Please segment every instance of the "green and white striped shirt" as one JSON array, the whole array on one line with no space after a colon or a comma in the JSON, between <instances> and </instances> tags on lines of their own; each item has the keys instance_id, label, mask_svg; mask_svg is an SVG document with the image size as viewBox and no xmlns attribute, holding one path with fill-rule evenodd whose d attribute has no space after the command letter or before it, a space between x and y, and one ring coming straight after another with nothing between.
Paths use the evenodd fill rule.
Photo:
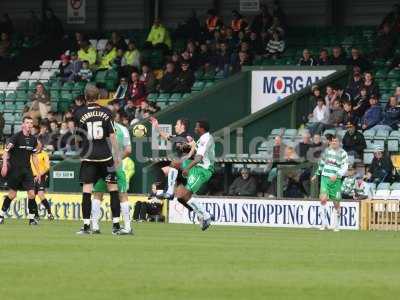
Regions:
<instances>
[{"instance_id":1,"label":"green and white striped shirt","mask_svg":"<svg viewBox=\"0 0 400 300\"><path fill-rule=\"evenodd\" d=\"M350 195L354 192L356 180L354 176L348 176L343 180L342 187L342 192L346 194Z\"/></svg>"},{"instance_id":2,"label":"green and white striped shirt","mask_svg":"<svg viewBox=\"0 0 400 300\"><path fill-rule=\"evenodd\" d=\"M335 150L329 147L324 152L319 162L318 168L316 174L317 175L328 176L326 177L336 176L339 178L343 177L346 173L348 168L348 157L347 153L342 148Z\"/></svg>"}]
</instances>

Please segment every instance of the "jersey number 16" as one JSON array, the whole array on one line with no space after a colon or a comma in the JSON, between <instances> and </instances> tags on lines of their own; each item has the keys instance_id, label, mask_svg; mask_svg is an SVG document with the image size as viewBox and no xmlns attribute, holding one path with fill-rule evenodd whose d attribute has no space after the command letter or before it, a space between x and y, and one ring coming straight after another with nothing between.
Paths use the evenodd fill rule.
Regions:
<instances>
[{"instance_id":1,"label":"jersey number 16","mask_svg":"<svg viewBox=\"0 0 400 300\"><path fill-rule=\"evenodd\" d=\"M95 140L102 139L104 134L104 131L102 125L102 121L97 121L93 122L87 122L87 127L88 131L87 136L89 140Z\"/></svg>"}]
</instances>

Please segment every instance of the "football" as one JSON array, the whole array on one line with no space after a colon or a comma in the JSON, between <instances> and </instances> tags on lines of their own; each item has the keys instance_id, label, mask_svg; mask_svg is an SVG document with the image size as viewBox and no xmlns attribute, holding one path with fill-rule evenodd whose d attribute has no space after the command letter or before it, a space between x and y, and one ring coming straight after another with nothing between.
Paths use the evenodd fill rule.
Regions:
<instances>
[{"instance_id":1,"label":"football","mask_svg":"<svg viewBox=\"0 0 400 300\"><path fill-rule=\"evenodd\" d=\"M141 138L147 135L147 129L144 125L140 124L138 124L133 127L132 132L134 137Z\"/></svg>"}]
</instances>

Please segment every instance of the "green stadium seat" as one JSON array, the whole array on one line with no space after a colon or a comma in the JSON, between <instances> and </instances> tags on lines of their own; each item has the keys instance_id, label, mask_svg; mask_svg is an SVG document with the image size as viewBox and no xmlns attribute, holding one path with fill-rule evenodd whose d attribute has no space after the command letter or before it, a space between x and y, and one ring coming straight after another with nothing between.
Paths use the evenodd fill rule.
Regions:
<instances>
[{"instance_id":1,"label":"green stadium seat","mask_svg":"<svg viewBox=\"0 0 400 300\"><path fill-rule=\"evenodd\" d=\"M15 120L15 118L14 114L10 113L4 113L3 118L4 116L5 123L9 124L13 124Z\"/></svg>"},{"instance_id":2,"label":"green stadium seat","mask_svg":"<svg viewBox=\"0 0 400 300\"><path fill-rule=\"evenodd\" d=\"M106 81L107 71L98 71L95 76L95 82L98 83L105 83Z\"/></svg>"},{"instance_id":3,"label":"green stadium seat","mask_svg":"<svg viewBox=\"0 0 400 300\"><path fill-rule=\"evenodd\" d=\"M59 90L51 90L50 93L50 97L52 101L58 101L56 100L60 99L60 94Z\"/></svg>"},{"instance_id":4,"label":"green stadium seat","mask_svg":"<svg viewBox=\"0 0 400 300\"><path fill-rule=\"evenodd\" d=\"M0 91L0 100L1 102L4 101L4 100L6 96L6 94L4 92Z\"/></svg>"},{"instance_id":5,"label":"green stadium seat","mask_svg":"<svg viewBox=\"0 0 400 300\"><path fill-rule=\"evenodd\" d=\"M224 79L224 72L222 71L218 71L215 75L214 79L216 80L220 80Z\"/></svg>"},{"instance_id":6,"label":"green stadium seat","mask_svg":"<svg viewBox=\"0 0 400 300\"><path fill-rule=\"evenodd\" d=\"M12 125L6 124L3 129L3 134L6 135L11 135L12 133Z\"/></svg>"},{"instance_id":7,"label":"green stadium seat","mask_svg":"<svg viewBox=\"0 0 400 300\"><path fill-rule=\"evenodd\" d=\"M284 134L283 137L283 138L288 139L292 139L296 137L298 132L297 129L286 129Z\"/></svg>"},{"instance_id":8,"label":"green stadium seat","mask_svg":"<svg viewBox=\"0 0 400 300\"><path fill-rule=\"evenodd\" d=\"M28 95L26 91L24 90L17 90L16 95L16 101L21 102L28 102Z\"/></svg>"},{"instance_id":9,"label":"green stadium seat","mask_svg":"<svg viewBox=\"0 0 400 300\"><path fill-rule=\"evenodd\" d=\"M7 93L5 97L4 101L9 102L14 102L16 99L16 93L12 92L11 93Z\"/></svg>"},{"instance_id":10,"label":"green stadium seat","mask_svg":"<svg viewBox=\"0 0 400 300\"><path fill-rule=\"evenodd\" d=\"M167 105L168 107L167 102L158 102L157 104L160 108L161 110L167 107Z\"/></svg>"},{"instance_id":11,"label":"green stadium seat","mask_svg":"<svg viewBox=\"0 0 400 300\"><path fill-rule=\"evenodd\" d=\"M18 85L17 90L27 91L29 88L29 82L27 81L20 81Z\"/></svg>"},{"instance_id":12,"label":"green stadium seat","mask_svg":"<svg viewBox=\"0 0 400 300\"><path fill-rule=\"evenodd\" d=\"M170 102L178 102L182 100L182 95L179 93L173 93L169 99Z\"/></svg>"},{"instance_id":13,"label":"green stadium seat","mask_svg":"<svg viewBox=\"0 0 400 300\"><path fill-rule=\"evenodd\" d=\"M86 86L86 82L82 81L78 81L80 82L76 82L74 85L72 90L74 91L78 91L82 93L83 93Z\"/></svg>"},{"instance_id":14,"label":"green stadium seat","mask_svg":"<svg viewBox=\"0 0 400 300\"><path fill-rule=\"evenodd\" d=\"M150 93L149 95L148 93L147 100L150 101L156 101L158 97L158 94L156 93Z\"/></svg>"},{"instance_id":15,"label":"green stadium seat","mask_svg":"<svg viewBox=\"0 0 400 300\"><path fill-rule=\"evenodd\" d=\"M52 83L50 87L50 90L53 91L57 91L57 92L61 90L61 86L62 87L60 82L58 81L56 81Z\"/></svg>"},{"instance_id":16,"label":"green stadium seat","mask_svg":"<svg viewBox=\"0 0 400 300\"><path fill-rule=\"evenodd\" d=\"M6 103L3 110L5 112L14 112L16 110L16 106L15 104L9 103L6 102Z\"/></svg>"},{"instance_id":17,"label":"green stadium seat","mask_svg":"<svg viewBox=\"0 0 400 300\"><path fill-rule=\"evenodd\" d=\"M285 133L285 129L283 128L274 128L276 129L272 129L270 135L270 137L274 137L279 135L283 135Z\"/></svg>"},{"instance_id":18,"label":"green stadium seat","mask_svg":"<svg viewBox=\"0 0 400 300\"><path fill-rule=\"evenodd\" d=\"M375 130L370 129L365 131L364 132L363 134L365 139L373 139L375 135Z\"/></svg>"},{"instance_id":19,"label":"green stadium seat","mask_svg":"<svg viewBox=\"0 0 400 300\"><path fill-rule=\"evenodd\" d=\"M185 99L191 96L191 93L185 93L182 95L182 99Z\"/></svg>"},{"instance_id":20,"label":"green stadium seat","mask_svg":"<svg viewBox=\"0 0 400 300\"><path fill-rule=\"evenodd\" d=\"M170 94L168 93L160 93L158 96L156 101L159 102L167 102L169 100L170 96Z\"/></svg>"},{"instance_id":21,"label":"green stadium seat","mask_svg":"<svg viewBox=\"0 0 400 300\"><path fill-rule=\"evenodd\" d=\"M395 69L391 70L387 75L387 78L390 79L400 79L400 70L396 70Z\"/></svg>"},{"instance_id":22,"label":"green stadium seat","mask_svg":"<svg viewBox=\"0 0 400 300\"><path fill-rule=\"evenodd\" d=\"M205 89L208 88L212 87L214 84L214 82L207 82L204 87Z\"/></svg>"},{"instance_id":23,"label":"green stadium seat","mask_svg":"<svg viewBox=\"0 0 400 300\"><path fill-rule=\"evenodd\" d=\"M24 104L26 103L18 102L14 105L16 105L16 110L19 111L23 111L26 105Z\"/></svg>"},{"instance_id":24,"label":"green stadium seat","mask_svg":"<svg viewBox=\"0 0 400 300\"><path fill-rule=\"evenodd\" d=\"M202 79L202 80L209 81L213 81L215 77L215 71L213 70L211 70L203 74Z\"/></svg>"},{"instance_id":25,"label":"green stadium seat","mask_svg":"<svg viewBox=\"0 0 400 300\"><path fill-rule=\"evenodd\" d=\"M203 90L205 85L205 82L201 81L197 81L193 84L192 88L192 92L197 92Z\"/></svg>"},{"instance_id":26,"label":"green stadium seat","mask_svg":"<svg viewBox=\"0 0 400 300\"><path fill-rule=\"evenodd\" d=\"M74 83L72 82L65 82L62 87L61 90L64 91L72 91L74 88Z\"/></svg>"}]
</instances>

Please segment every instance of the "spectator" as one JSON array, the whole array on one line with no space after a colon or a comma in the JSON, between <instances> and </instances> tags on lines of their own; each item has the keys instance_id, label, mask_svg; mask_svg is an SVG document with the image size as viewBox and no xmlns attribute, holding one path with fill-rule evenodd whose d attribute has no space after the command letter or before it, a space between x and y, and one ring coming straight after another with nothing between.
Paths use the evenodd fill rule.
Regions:
<instances>
[{"instance_id":1,"label":"spectator","mask_svg":"<svg viewBox=\"0 0 400 300\"><path fill-rule=\"evenodd\" d=\"M72 73L69 78L68 81L77 80L79 80L78 75L82 67L82 61L79 60L76 52L72 51L70 54L70 59L69 63L70 63L72 69Z\"/></svg>"},{"instance_id":2,"label":"spectator","mask_svg":"<svg viewBox=\"0 0 400 300\"><path fill-rule=\"evenodd\" d=\"M140 67L140 53L136 46L135 42L131 41L128 44L128 48L124 55L124 59L122 62L122 66L126 66L131 67L128 69L132 71L132 67L139 69Z\"/></svg>"},{"instance_id":3,"label":"spectator","mask_svg":"<svg viewBox=\"0 0 400 300\"><path fill-rule=\"evenodd\" d=\"M274 138L273 155L273 161L279 161L282 159L283 159L284 150L285 146L282 142L282 140L281 136L277 136Z\"/></svg>"},{"instance_id":4,"label":"spectator","mask_svg":"<svg viewBox=\"0 0 400 300\"><path fill-rule=\"evenodd\" d=\"M229 189L229 195L232 196L240 196L253 197L257 195L257 183L255 179L250 174L250 170L247 168L242 168L240 171L240 176L236 178L230 186Z\"/></svg>"},{"instance_id":5,"label":"spectator","mask_svg":"<svg viewBox=\"0 0 400 300\"><path fill-rule=\"evenodd\" d=\"M12 21L9 15L10 14L4 13L0 22L0 32L2 33L6 33L9 37L14 31L14 26Z\"/></svg>"},{"instance_id":6,"label":"spectator","mask_svg":"<svg viewBox=\"0 0 400 300\"><path fill-rule=\"evenodd\" d=\"M317 64L322 66L327 65L331 64L330 63L328 52L326 49L321 49L319 57Z\"/></svg>"},{"instance_id":7,"label":"spectator","mask_svg":"<svg viewBox=\"0 0 400 300\"><path fill-rule=\"evenodd\" d=\"M367 89L364 87L363 86L360 90L360 95L356 96L353 101L353 110L357 118L361 119L365 113L370 107L369 99L367 93Z\"/></svg>"},{"instance_id":8,"label":"spectator","mask_svg":"<svg viewBox=\"0 0 400 300\"><path fill-rule=\"evenodd\" d=\"M376 96L372 96L369 101L370 103L370 107L365 113L361 121L363 131L364 130L369 129L373 127L378 124L382 119L382 110L379 104L378 105L378 100Z\"/></svg>"},{"instance_id":9,"label":"spectator","mask_svg":"<svg viewBox=\"0 0 400 300\"><path fill-rule=\"evenodd\" d=\"M355 194L355 182L356 184L355 170L353 166L348 167L347 176L344 178L341 189L342 199L353 199L353 198Z\"/></svg>"},{"instance_id":10,"label":"spectator","mask_svg":"<svg viewBox=\"0 0 400 300\"><path fill-rule=\"evenodd\" d=\"M223 71L225 79L229 74L230 61L231 55L228 48L226 43L220 43L220 48L216 55L214 59L214 63L213 63L216 68L216 72Z\"/></svg>"},{"instance_id":11,"label":"spectator","mask_svg":"<svg viewBox=\"0 0 400 300\"><path fill-rule=\"evenodd\" d=\"M128 88L128 82L127 78L123 77L120 79L120 83L113 97L113 100L117 100L119 101L121 106L122 106L125 104L125 100L127 96Z\"/></svg>"},{"instance_id":12,"label":"spectator","mask_svg":"<svg viewBox=\"0 0 400 300\"><path fill-rule=\"evenodd\" d=\"M68 81L70 80L73 73L73 66L71 65L69 56L68 56L64 54L62 55L61 56L61 62L59 66L59 75L61 78L61 79L63 82Z\"/></svg>"},{"instance_id":13,"label":"spectator","mask_svg":"<svg viewBox=\"0 0 400 300\"><path fill-rule=\"evenodd\" d=\"M388 58L393 56L395 46L396 42L396 34L391 28L389 23L384 23L378 33L377 40L376 38L375 44L375 48L374 55L375 59L388 59Z\"/></svg>"},{"instance_id":14,"label":"spectator","mask_svg":"<svg viewBox=\"0 0 400 300\"><path fill-rule=\"evenodd\" d=\"M87 61L89 64L90 68L92 68L95 66L97 58L97 52L95 48L93 48L87 40L85 40L81 42L81 47L79 51L78 52L78 57L80 61Z\"/></svg>"},{"instance_id":15,"label":"spectator","mask_svg":"<svg viewBox=\"0 0 400 300\"><path fill-rule=\"evenodd\" d=\"M52 143L51 136L49 132L49 128L47 122L42 122L39 128L38 139L43 147L44 148L47 150L53 151L54 149Z\"/></svg>"},{"instance_id":16,"label":"spectator","mask_svg":"<svg viewBox=\"0 0 400 300\"><path fill-rule=\"evenodd\" d=\"M327 107L331 107L333 105L333 101L336 100L337 96L336 91L331 85L327 85L326 90L325 103Z\"/></svg>"},{"instance_id":17,"label":"spectator","mask_svg":"<svg viewBox=\"0 0 400 300\"><path fill-rule=\"evenodd\" d=\"M351 52L351 56L348 60L348 62L347 64L354 67L357 66L359 67L361 72L366 72L364 71L370 70L371 66L369 62L363 57L361 56L360 51L356 48L352 48Z\"/></svg>"},{"instance_id":18,"label":"spectator","mask_svg":"<svg viewBox=\"0 0 400 300\"><path fill-rule=\"evenodd\" d=\"M198 54L197 61L199 68L200 68L205 71L209 70L210 69L210 65L212 61L211 58L211 53L208 48L207 44L203 43L201 44L200 45L200 50Z\"/></svg>"},{"instance_id":19,"label":"spectator","mask_svg":"<svg viewBox=\"0 0 400 300\"><path fill-rule=\"evenodd\" d=\"M163 50L164 53L168 51L171 47L171 41L170 36L168 31L161 23L159 18L155 18L153 25L149 34L147 38L146 48L152 47Z\"/></svg>"},{"instance_id":20,"label":"spectator","mask_svg":"<svg viewBox=\"0 0 400 300\"><path fill-rule=\"evenodd\" d=\"M64 30L62 24L60 20L54 13L52 9L48 8L47 8L45 12L44 18L43 21L43 27L46 35L48 39L53 40L60 39L62 38L64 34Z\"/></svg>"},{"instance_id":21,"label":"spectator","mask_svg":"<svg viewBox=\"0 0 400 300\"><path fill-rule=\"evenodd\" d=\"M76 151L78 147L77 148L76 131L75 122L71 119L66 122L61 123L61 127L60 134L61 134L60 139L60 143L59 150L66 151Z\"/></svg>"},{"instance_id":22,"label":"spectator","mask_svg":"<svg viewBox=\"0 0 400 300\"><path fill-rule=\"evenodd\" d=\"M296 152L294 147L292 146L286 146L284 150L283 160L286 162L291 162L298 161L299 159L299 157Z\"/></svg>"},{"instance_id":23,"label":"spectator","mask_svg":"<svg viewBox=\"0 0 400 300\"><path fill-rule=\"evenodd\" d=\"M335 128L341 126L342 126L345 114L340 101L337 99L335 100L334 100L328 120L328 127L333 128L331 127Z\"/></svg>"},{"instance_id":24,"label":"spectator","mask_svg":"<svg viewBox=\"0 0 400 300\"><path fill-rule=\"evenodd\" d=\"M127 116L129 120L130 123L135 117L136 112L136 108L134 104L134 100L128 98L127 103L124 109Z\"/></svg>"},{"instance_id":25,"label":"spectator","mask_svg":"<svg viewBox=\"0 0 400 300\"><path fill-rule=\"evenodd\" d=\"M301 176L299 176L298 172L293 172L293 171L288 173L286 179L287 179L287 183L285 188L283 192L283 196L286 198L303 198L305 194L305 190L302 184Z\"/></svg>"},{"instance_id":26,"label":"spectator","mask_svg":"<svg viewBox=\"0 0 400 300\"><path fill-rule=\"evenodd\" d=\"M119 74L122 74L121 70L123 61L124 59L124 50L122 48L118 48L116 52L116 55L114 59L111 64L112 67L117 69Z\"/></svg>"},{"instance_id":27,"label":"spectator","mask_svg":"<svg viewBox=\"0 0 400 300\"><path fill-rule=\"evenodd\" d=\"M193 73L190 69L188 63L184 61L181 65L181 69L182 69L180 73L177 77L176 84L173 92L178 93L190 93L193 85L195 81L195 78Z\"/></svg>"},{"instance_id":28,"label":"spectator","mask_svg":"<svg viewBox=\"0 0 400 300\"><path fill-rule=\"evenodd\" d=\"M232 68L232 72L235 73L239 72L241 71L243 66L250 66L251 64L248 54L246 52L240 51L236 62L233 64Z\"/></svg>"},{"instance_id":29,"label":"spectator","mask_svg":"<svg viewBox=\"0 0 400 300\"><path fill-rule=\"evenodd\" d=\"M88 61L83 61L82 63L82 67L78 73L78 76L79 80L84 81L85 81L89 82L92 78L93 74L91 70L90 71L90 66Z\"/></svg>"},{"instance_id":30,"label":"spectator","mask_svg":"<svg viewBox=\"0 0 400 300\"><path fill-rule=\"evenodd\" d=\"M142 67L142 73L140 77L140 81L142 81L145 87L146 94L152 93L155 92L156 82L155 76L150 68L147 64L143 64Z\"/></svg>"},{"instance_id":31,"label":"spectator","mask_svg":"<svg viewBox=\"0 0 400 300\"><path fill-rule=\"evenodd\" d=\"M39 118L43 119L47 118L47 114L50 110L51 107L50 102L50 98L42 83L38 83L36 86L36 90L35 91L31 96L31 101L29 109L27 113L34 121L34 124L38 124L38 120Z\"/></svg>"},{"instance_id":32,"label":"spectator","mask_svg":"<svg viewBox=\"0 0 400 300\"><path fill-rule=\"evenodd\" d=\"M9 36L7 33L3 32L0 37L0 60L5 58L9 56L9 50L11 46L11 42L10 41Z\"/></svg>"},{"instance_id":33,"label":"spectator","mask_svg":"<svg viewBox=\"0 0 400 300\"><path fill-rule=\"evenodd\" d=\"M377 96L379 96L379 89L377 85L375 84L372 73L370 72L365 72L364 78L364 82L363 87L366 89L367 93L367 97L371 97L372 95Z\"/></svg>"},{"instance_id":34,"label":"spectator","mask_svg":"<svg viewBox=\"0 0 400 300\"><path fill-rule=\"evenodd\" d=\"M217 15L217 13L215 9L209 9L207 12L207 19L206 17L205 27L206 39L211 39L211 37L213 37L215 31L220 29L223 25L223 23Z\"/></svg>"},{"instance_id":35,"label":"spectator","mask_svg":"<svg viewBox=\"0 0 400 300\"><path fill-rule=\"evenodd\" d=\"M363 81L360 73L359 72L355 72L354 74L353 72L353 76L347 88L347 91L350 95L352 100L356 98L359 94L360 96L360 91L363 85Z\"/></svg>"},{"instance_id":36,"label":"spectator","mask_svg":"<svg viewBox=\"0 0 400 300\"><path fill-rule=\"evenodd\" d=\"M158 200L158 196L162 194L163 190L159 183L157 183L152 185L152 191L148 197L148 201L137 201L135 204L133 219L137 222L142 222L148 220L158 221L162 221L162 217L161 215L163 203L162 200Z\"/></svg>"},{"instance_id":37,"label":"spectator","mask_svg":"<svg viewBox=\"0 0 400 300\"><path fill-rule=\"evenodd\" d=\"M237 10L233 10L232 12L232 16L231 27L233 31L233 33L237 35L240 31L244 30L247 26L248 25L246 20L243 17Z\"/></svg>"},{"instance_id":38,"label":"spectator","mask_svg":"<svg viewBox=\"0 0 400 300\"><path fill-rule=\"evenodd\" d=\"M352 99L350 93L347 92L343 89L339 87L337 87L336 90L336 99L342 102L345 101L351 101Z\"/></svg>"},{"instance_id":39,"label":"spectator","mask_svg":"<svg viewBox=\"0 0 400 300\"><path fill-rule=\"evenodd\" d=\"M115 48L111 42L109 40L106 44L104 52L101 56L99 60L100 60L99 69L110 69L114 60L116 57L117 53Z\"/></svg>"},{"instance_id":40,"label":"spectator","mask_svg":"<svg viewBox=\"0 0 400 300\"><path fill-rule=\"evenodd\" d=\"M313 142L310 147L311 149L309 154L308 155L310 161L312 158L318 160L321 156L324 149L325 149L325 145L322 143L320 134L314 134L312 140Z\"/></svg>"},{"instance_id":41,"label":"spectator","mask_svg":"<svg viewBox=\"0 0 400 300\"><path fill-rule=\"evenodd\" d=\"M360 174L357 174L356 176L356 180L354 188L354 194L353 199L356 200L364 200L372 197L372 193L371 188L368 182L364 181L364 176Z\"/></svg>"},{"instance_id":42,"label":"spectator","mask_svg":"<svg viewBox=\"0 0 400 300\"><path fill-rule=\"evenodd\" d=\"M239 44L239 38L233 34L233 32L232 28L228 27L227 27L225 31L225 40L220 43L221 44L222 42L226 43L227 47L227 49L236 49Z\"/></svg>"},{"instance_id":43,"label":"spectator","mask_svg":"<svg viewBox=\"0 0 400 300\"><path fill-rule=\"evenodd\" d=\"M341 52L343 52L341 47L337 46L332 49L332 55L329 62L330 65L347 65L347 61L345 55Z\"/></svg>"},{"instance_id":44,"label":"spectator","mask_svg":"<svg viewBox=\"0 0 400 300\"><path fill-rule=\"evenodd\" d=\"M285 49L285 43L281 38L277 32L274 32L272 35L272 39L270 40L269 41L266 48L266 56L275 59L279 58L281 56Z\"/></svg>"},{"instance_id":45,"label":"spectator","mask_svg":"<svg viewBox=\"0 0 400 300\"><path fill-rule=\"evenodd\" d=\"M298 66L314 66L315 64L314 60L311 56L310 51L308 49L304 49L303 52L302 59L301 57L298 63Z\"/></svg>"},{"instance_id":46,"label":"spectator","mask_svg":"<svg viewBox=\"0 0 400 300\"><path fill-rule=\"evenodd\" d=\"M265 50L261 41L258 36L256 32L251 32L250 34L249 41L249 45L251 50L256 56L260 56L264 54Z\"/></svg>"},{"instance_id":47,"label":"spectator","mask_svg":"<svg viewBox=\"0 0 400 300\"><path fill-rule=\"evenodd\" d=\"M255 53L251 50L248 42L246 41L242 41L244 42L241 42L239 49L237 52L237 57L240 52L244 52L247 53L248 57L248 59L251 63L254 59ZM234 62L234 57L236 53L233 56L233 60Z\"/></svg>"},{"instance_id":48,"label":"spectator","mask_svg":"<svg viewBox=\"0 0 400 300\"><path fill-rule=\"evenodd\" d=\"M141 121L146 118L146 114L147 116L149 106L147 102L141 102L140 106L136 108L135 114L134 117L137 121Z\"/></svg>"},{"instance_id":49,"label":"spectator","mask_svg":"<svg viewBox=\"0 0 400 300\"><path fill-rule=\"evenodd\" d=\"M398 102L400 101L400 87L398 87L400 86L396 87L394 96L395 96Z\"/></svg>"},{"instance_id":50,"label":"spectator","mask_svg":"<svg viewBox=\"0 0 400 300\"><path fill-rule=\"evenodd\" d=\"M175 70L175 66L173 62L168 62L163 76L160 81L159 90L161 92L168 93L172 93L175 88L177 80L177 76L178 76Z\"/></svg>"},{"instance_id":51,"label":"spectator","mask_svg":"<svg viewBox=\"0 0 400 300\"><path fill-rule=\"evenodd\" d=\"M86 105L86 101L84 96L82 95L78 95L80 96L75 97L74 101L72 105L71 110L73 116L76 116L77 111L82 108Z\"/></svg>"},{"instance_id":52,"label":"spectator","mask_svg":"<svg viewBox=\"0 0 400 300\"><path fill-rule=\"evenodd\" d=\"M369 182L373 182L377 184L384 182L390 182L392 178L393 166L392 162L389 156L385 154L381 147L377 147L374 153L374 157L370 166L368 167L366 177Z\"/></svg>"},{"instance_id":53,"label":"spectator","mask_svg":"<svg viewBox=\"0 0 400 300\"><path fill-rule=\"evenodd\" d=\"M396 98L397 97L391 96L383 112L383 117L380 123L379 124L374 126L373 129L378 130L385 130L389 131L396 130L398 129L398 125L400 121L400 109L398 106L398 102Z\"/></svg>"},{"instance_id":54,"label":"spectator","mask_svg":"<svg viewBox=\"0 0 400 300\"><path fill-rule=\"evenodd\" d=\"M134 102L134 106L139 106L142 101L146 101L145 99L146 93L144 83L140 81L140 77L138 73L134 71L131 75L131 78L132 82L128 87L128 99L132 99Z\"/></svg>"},{"instance_id":55,"label":"spectator","mask_svg":"<svg viewBox=\"0 0 400 300\"><path fill-rule=\"evenodd\" d=\"M350 101L345 101L343 104L344 116L342 125L346 126L348 123L352 123L357 125L358 123L358 118L354 112Z\"/></svg>"},{"instance_id":56,"label":"spectator","mask_svg":"<svg viewBox=\"0 0 400 300\"><path fill-rule=\"evenodd\" d=\"M329 108L325 105L325 101L322 97L318 97L317 100L317 104L313 111L313 113L309 115L310 122L309 129L311 134L313 135L316 133L321 133L325 128L329 121Z\"/></svg>"},{"instance_id":57,"label":"spectator","mask_svg":"<svg viewBox=\"0 0 400 300\"><path fill-rule=\"evenodd\" d=\"M342 142L343 148L348 154L353 156L356 158L361 158L363 154L363 151L366 147L366 143L364 137L362 133L356 130L356 124L352 123L348 123L347 126L347 130L343 138Z\"/></svg>"},{"instance_id":58,"label":"spectator","mask_svg":"<svg viewBox=\"0 0 400 300\"><path fill-rule=\"evenodd\" d=\"M110 41L112 44L113 48L117 49L121 49L124 51L128 50L127 49L127 45L124 39L116 32L112 32L111 36L111 40Z\"/></svg>"},{"instance_id":59,"label":"spectator","mask_svg":"<svg viewBox=\"0 0 400 300\"><path fill-rule=\"evenodd\" d=\"M310 148L312 143L310 134L308 131L304 131L302 135L302 140L297 146L297 147L296 151L301 159L308 159L307 156L307 154Z\"/></svg>"}]
</instances>

